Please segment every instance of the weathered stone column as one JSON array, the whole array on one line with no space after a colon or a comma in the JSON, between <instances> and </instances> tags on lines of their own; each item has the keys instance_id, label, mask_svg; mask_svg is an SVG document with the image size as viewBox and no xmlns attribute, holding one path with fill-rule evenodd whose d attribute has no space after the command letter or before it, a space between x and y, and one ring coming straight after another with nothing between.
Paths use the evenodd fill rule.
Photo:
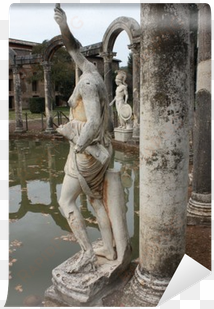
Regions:
<instances>
[{"instance_id":1,"label":"weathered stone column","mask_svg":"<svg viewBox=\"0 0 214 309\"><path fill-rule=\"evenodd\" d=\"M135 294L135 306L156 306L160 299L179 264L185 252L186 205L187 201L188 175L189 149L189 125L188 121L189 111L189 12L189 6L184 4L141 4L141 25L142 29L141 44L141 68L140 129L140 230L139 263L131 284L132 290Z\"/></svg>"},{"instance_id":2,"label":"weathered stone column","mask_svg":"<svg viewBox=\"0 0 214 309\"><path fill-rule=\"evenodd\" d=\"M24 128L23 127L22 113L22 109L21 90L20 77L19 73L18 68L15 64L12 69L13 73L14 91L15 110L15 117L16 121L15 128L15 133L21 133L25 132Z\"/></svg>"},{"instance_id":3,"label":"weathered stone column","mask_svg":"<svg viewBox=\"0 0 214 309\"><path fill-rule=\"evenodd\" d=\"M133 57L133 112L134 116L133 131L133 138L135 141L139 141L140 129L140 43L134 43L128 46L131 49Z\"/></svg>"},{"instance_id":4,"label":"weathered stone column","mask_svg":"<svg viewBox=\"0 0 214 309\"><path fill-rule=\"evenodd\" d=\"M116 53L114 52L104 52L100 53L100 55L103 59L104 61L104 80L107 90L108 94L109 102L111 102L113 98L113 89L112 84L113 86L112 75L112 60L115 55L116 57Z\"/></svg>"},{"instance_id":5,"label":"weathered stone column","mask_svg":"<svg viewBox=\"0 0 214 309\"><path fill-rule=\"evenodd\" d=\"M188 206L188 224L211 224L211 12L208 4L199 4L198 37L198 61L197 78L196 101L196 106L194 127L193 134L193 145L194 149L193 162L193 175L192 194Z\"/></svg>"},{"instance_id":6,"label":"weathered stone column","mask_svg":"<svg viewBox=\"0 0 214 309\"><path fill-rule=\"evenodd\" d=\"M113 100L113 90L112 71L112 60L115 55L116 57L116 53L114 52L104 52L100 53L100 55L104 60L104 80L106 87L107 90L109 103ZM109 131L112 132L113 132L113 108L111 107L109 107L109 114L110 118L109 123Z\"/></svg>"},{"instance_id":7,"label":"weathered stone column","mask_svg":"<svg viewBox=\"0 0 214 309\"><path fill-rule=\"evenodd\" d=\"M191 4L190 7L190 119L189 123L191 131L192 130L193 126L193 119L195 100L195 78L196 60L196 55L195 51L197 43L197 32L198 24L197 26L198 20L198 12L197 5L195 4Z\"/></svg>"},{"instance_id":8,"label":"weathered stone column","mask_svg":"<svg viewBox=\"0 0 214 309\"><path fill-rule=\"evenodd\" d=\"M196 56L197 58L196 51L197 41L198 17L198 13L197 4L190 4L190 76L189 80L190 84L190 103L189 122L189 126L190 146L190 160L192 163L193 157L193 129L194 117L195 97L195 91L196 93L195 85L196 61Z\"/></svg>"},{"instance_id":9,"label":"weathered stone column","mask_svg":"<svg viewBox=\"0 0 214 309\"><path fill-rule=\"evenodd\" d=\"M45 105L46 123L46 128L45 133L54 133L55 131L53 127L52 107L51 85L51 64L48 62L46 61L42 63L44 72L44 76L45 92Z\"/></svg>"}]
</instances>

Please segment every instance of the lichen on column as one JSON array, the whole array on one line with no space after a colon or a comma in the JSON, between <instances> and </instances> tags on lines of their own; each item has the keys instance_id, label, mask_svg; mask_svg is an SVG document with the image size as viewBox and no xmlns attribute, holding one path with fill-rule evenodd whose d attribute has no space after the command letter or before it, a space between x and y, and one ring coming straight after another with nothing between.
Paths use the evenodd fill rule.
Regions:
<instances>
[{"instance_id":1,"label":"lichen on column","mask_svg":"<svg viewBox=\"0 0 214 309\"><path fill-rule=\"evenodd\" d=\"M141 42L141 68L140 87L141 91L140 106L140 231L139 264L136 270L135 275L131 283L131 289L136 295L135 305L148 306L153 306L157 305L169 282L183 257L185 250L186 211L187 199L189 152L189 45L190 38L189 27L189 6L184 4L141 4L141 25L142 29Z\"/></svg>"}]
</instances>

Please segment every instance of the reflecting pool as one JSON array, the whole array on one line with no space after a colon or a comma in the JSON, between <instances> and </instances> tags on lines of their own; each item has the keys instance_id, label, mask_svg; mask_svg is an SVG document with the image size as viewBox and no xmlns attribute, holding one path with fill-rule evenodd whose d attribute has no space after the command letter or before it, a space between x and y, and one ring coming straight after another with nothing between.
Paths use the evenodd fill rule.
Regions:
<instances>
[{"instance_id":1,"label":"reflecting pool","mask_svg":"<svg viewBox=\"0 0 214 309\"><path fill-rule=\"evenodd\" d=\"M43 297L45 291L51 284L51 270L60 264L78 251L80 247L76 242L73 235L70 230L66 220L60 210L57 202L59 198L64 174L64 167L69 149L68 142L64 141L48 140L36 140L32 141L26 140L15 140L10 142L9 155L10 168L9 173L10 198L9 199L10 208L9 223L9 248L10 252L9 271L9 284L8 297L6 305L10 307L17 306L42 306ZM129 233L133 249L133 259L138 258L139 222L138 210L139 206L139 159L138 155L127 152L114 151L114 155L112 158L111 167L121 171L121 178L124 189L127 212L127 217ZM78 200L78 204L86 223L90 240L93 241L100 237L100 233L93 210L85 195L81 194Z\"/></svg>"}]
</instances>

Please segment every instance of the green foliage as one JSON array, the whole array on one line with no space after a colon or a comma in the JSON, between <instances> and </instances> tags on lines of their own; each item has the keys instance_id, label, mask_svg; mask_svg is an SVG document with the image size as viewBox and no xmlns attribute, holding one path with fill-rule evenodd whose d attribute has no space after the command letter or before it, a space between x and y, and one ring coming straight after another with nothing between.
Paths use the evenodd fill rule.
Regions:
<instances>
[{"instance_id":1,"label":"green foliage","mask_svg":"<svg viewBox=\"0 0 214 309\"><path fill-rule=\"evenodd\" d=\"M45 111L45 99L40 97L34 97L29 99L29 104L31 113L40 113Z\"/></svg>"}]
</instances>

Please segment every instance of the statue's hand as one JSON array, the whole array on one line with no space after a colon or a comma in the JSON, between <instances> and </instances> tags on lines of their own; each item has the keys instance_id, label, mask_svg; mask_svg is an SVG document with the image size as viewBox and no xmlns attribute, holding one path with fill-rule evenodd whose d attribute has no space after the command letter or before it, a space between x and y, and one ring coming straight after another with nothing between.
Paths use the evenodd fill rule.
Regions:
<instances>
[{"instance_id":1,"label":"statue's hand","mask_svg":"<svg viewBox=\"0 0 214 309\"><path fill-rule=\"evenodd\" d=\"M75 145L74 150L75 153L80 153L81 149L78 145Z\"/></svg>"},{"instance_id":2,"label":"statue's hand","mask_svg":"<svg viewBox=\"0 0 214 309\"><path fill-rule=\"evenodd\" d=\"M54 9L55 13L54 18L56 22L57 22L59 26L65 26L67 23L67 18L65 12L59 7L57 7Z\"/></svg>"}]
</instances>

